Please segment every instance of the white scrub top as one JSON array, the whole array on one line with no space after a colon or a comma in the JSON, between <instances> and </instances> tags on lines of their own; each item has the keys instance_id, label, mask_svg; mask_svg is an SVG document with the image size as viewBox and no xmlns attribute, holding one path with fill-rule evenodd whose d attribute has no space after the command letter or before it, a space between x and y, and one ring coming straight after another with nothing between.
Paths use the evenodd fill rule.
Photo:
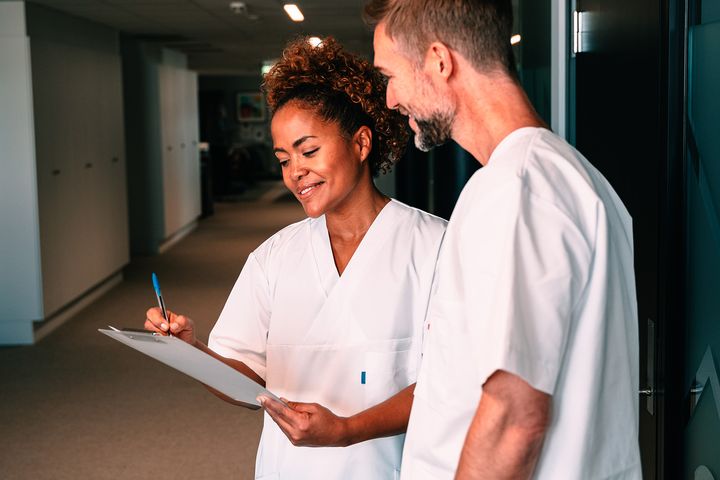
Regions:
<instances>
[{"instance_id":1,"label":"white scrub top","mask_svg":"<svg viewBox=\"0 0 720 480\"><path fill-rule=\"evenodd\" d=\"M250 255L210 336L209 347L219 354L242 361L265 379L268 390L293 401L321 403L339 416L350 416L383 401L416 381L423 327L436 259L446 221L391 199L377 216L340 277L336 269L324 216L290 225L271 237ZM342 448L294 447L272 419L266 413L256 464L256 479L397 479L405 435L377 439Z\"/></svg>"},{"instance_id":2,"label":"white scrub top","mask_svg":"<svg viewBox=\"0 0 720 480\"><path fill-rule=\"evenodd\" d=\"M453 212L440 254L428 314L429 329L424 342L424 355L407 433L402 472L403 480L453 479L468 428L474 416L487 378L499 369L515 374L537 389L552 395L552 418L533 478L543 479L641 479L638 439L638 336L631 219L620 200L602 175L570 145L546 129L524 128L511 133L496 147L487 165L470 178Z\"/></svg>"}]
</instances>

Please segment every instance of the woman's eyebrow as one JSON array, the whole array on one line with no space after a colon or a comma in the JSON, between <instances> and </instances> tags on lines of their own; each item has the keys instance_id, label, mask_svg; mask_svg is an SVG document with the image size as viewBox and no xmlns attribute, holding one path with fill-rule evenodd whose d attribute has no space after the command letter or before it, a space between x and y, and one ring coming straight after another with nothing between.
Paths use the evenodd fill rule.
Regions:
<instances>
[{"instance_id":1,"label":"woman's eyebrow","mask_svg":"<svg viewBox=\"0 0 720 480\"><path fill-rule=\"evenodd\" d=\"M317 138L316 136L310 135L306 135L294 141L292 145L294 147L292 148L297 148L299 146L307 140L311 138Z\"/></svg>"},{"instance_id":2,"label":"woman's eyebrow","mask_svg":"<svg viewBox=\"0 0 720 480\"><path fill-rule=\"evenodd\" d=\"M306 140L313 138L319 138L316 136L311 135L307 135L302 137L301 137L293 142L292 147L296 148L303 144ZM284 148L276 147L272 149L274 153L282 152L283 153L287 153L287 152Z\"/></svg>"}]
</instances>

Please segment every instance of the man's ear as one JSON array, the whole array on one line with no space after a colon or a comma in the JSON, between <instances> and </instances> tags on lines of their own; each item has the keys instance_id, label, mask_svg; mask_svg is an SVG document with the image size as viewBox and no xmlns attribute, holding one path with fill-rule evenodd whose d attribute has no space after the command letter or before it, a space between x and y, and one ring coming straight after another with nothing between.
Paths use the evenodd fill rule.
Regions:
<instances>
[{"instance_id":1,"label":"man's ear","mask_svg":"<svg viewBox=\"0 0 720 480\"><path fill-rule=\"evenodd\" d=\"M356 132L353 138L353 142L356 150L359 154L360 161L363 162L368 158L372 148L372 131L368 126L362 125Z\"/></svg>"},{"instance_id":2,"label":"man's ear","mask_svg":"<svg viewBox=\"0 0 720 480\"><path fill-rule=\"evenodd\" d=\"M431 43L426 52L425 58L424 69L426 73L434 77L440 77L446 80L451 76L454 67L453 62L453 57L449 48L444 43L435 41Z\"/></svg>"}]
</instances>

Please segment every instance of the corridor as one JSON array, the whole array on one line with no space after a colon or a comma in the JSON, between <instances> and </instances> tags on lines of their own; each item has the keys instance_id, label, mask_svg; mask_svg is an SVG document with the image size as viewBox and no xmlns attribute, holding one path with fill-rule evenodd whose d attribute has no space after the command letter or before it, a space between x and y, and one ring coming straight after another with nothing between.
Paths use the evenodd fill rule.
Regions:
<instances>
[{"instance_id":1,"label":"corridor","mask_svg":"<svg viewBox=\"0 0 720 480\"><path fill-rule=\"evenodd\" d=\"M203 220L195 231L162 255L134 258L125 269L123 282L34 346L0 348L0 476L4 479L245 479L251 479L262 420L262 414L229 405L211 395L195 381L96 332L107 325L142 328L146 308L156 305L150 274L156 272L161 281L167 308L195 319L200 339L205 341L248 254L265 239L284 226L305 217L301 208L278 182L246 195L241 201L215 204L215 215Z\"/></svg>"}]
</instances>

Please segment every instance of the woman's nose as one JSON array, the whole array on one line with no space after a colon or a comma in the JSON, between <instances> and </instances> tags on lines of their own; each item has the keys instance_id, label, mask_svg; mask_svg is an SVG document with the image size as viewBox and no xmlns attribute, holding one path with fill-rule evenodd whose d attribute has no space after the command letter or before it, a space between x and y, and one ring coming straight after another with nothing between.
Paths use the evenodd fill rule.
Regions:
<instances>
[{"instance_id":1,"label":"woman's nose","mask_svg":"<svg viewBox=\"0 0 720 480\"><path fill-rule=\"evenodd\" d=\"M295 181L302 179L307 173L307 169L305 165L300 161L291 162L292 167L291 172L291 178Z\"/></svg>"}]
</instances>

